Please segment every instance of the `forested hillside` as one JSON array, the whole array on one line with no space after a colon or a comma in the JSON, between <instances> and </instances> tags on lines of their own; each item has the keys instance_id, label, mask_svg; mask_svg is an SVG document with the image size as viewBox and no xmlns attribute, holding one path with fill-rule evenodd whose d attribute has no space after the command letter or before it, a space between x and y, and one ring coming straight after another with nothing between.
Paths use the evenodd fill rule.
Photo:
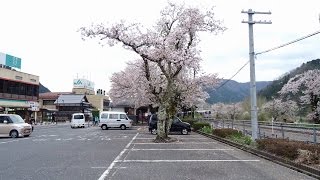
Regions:
<instances>
[{"instance_id":1,"label":"forested hillside","mask_svg":"<svg viewBox=\"0 0 320 180\"><path fill-rule=\"evenodd\" d=\"M278 97L279 95L277 94L281 89L289 80L291 78L298 74L300 74L304 72L309 70L320 69L320 59L317 59L304 63L299 67L285 74L278 79L273 81L265 88L258 92L257 90L259 96L263 96L267 98L267 100L269 100L273 97Z\"/></svg>"},{"instance_id":2,"label":"forested hillside","mask_svg":"<svg viewBox=\"0 0 320 180\"><path fill-rule=\"evenodd\" d=\"M39 88L39 93L42 93L51 92L49 89L40 83Z\"/></svg>"},{"instance_id":3,"label":"forested hillside","mask_svg":"<svg viewBox=\"0 0 320 180\"><path fill-rule=\"evenodd\" d=\"M231 80L219 88L215 90L216 89L207 90L210 96L211 97L206 100L206 102L212 104L220 102L225 103L230 103L243 101L244 99L250 95L250 82L244 83L240 83L236 81L232 80ZM257 91L258 91L264 88L269 84L270 84L270 81L259 81L261 82L256 82ZM228 80L224 80L219 84L223 84Z\"/></svg>"}]
</instances>

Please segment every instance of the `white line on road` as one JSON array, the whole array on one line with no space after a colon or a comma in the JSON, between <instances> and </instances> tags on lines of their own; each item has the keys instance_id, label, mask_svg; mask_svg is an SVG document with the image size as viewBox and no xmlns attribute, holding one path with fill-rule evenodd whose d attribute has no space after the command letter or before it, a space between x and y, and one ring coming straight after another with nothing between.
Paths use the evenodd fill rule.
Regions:
<instances>
[{"instance_id":1,"label":"white line on road","mask_svg":"<svg viewBox=\"0 0 320 180\"><path fill-rule=\"evenodd\" d=\"M177 138L180 139L210 139L208 138ZM139 139L156 139L154 138L136 138Z\"/></svg>"},{"instance_id":2,"label":"white line on road","mask_svg":"<svg viewBox=\"0 0 320 180\"><path fill-rule=\"evenodd\" d=\"M231 150L231 151L235 149L231 149L229 148L227 149L130 149L133 151L194 151L192 150L199 151L226 151Z\"/></svg>"},{"instance_id":3,"label":"white line on road","mask_svg":"<svg viewBox=\"0 0 320 180\"><path fill-rule=\"evenodd\" d=\"M0 144L2 144L14 142L18 141L20 140L12 140L10 141L0 142Z\"/></svg>"},{"instance_id":4,"label":"white line on road","mask_svg":"<svg viewBox=\"0 0 320 180\"><path fill-rule=\"evenodd\" d=\"M152 163L169 162L169 163L176 162L258 162L261 160L121 160L119 161L114 161L117 162L123 162L128 163L132 162L145 163Z\"/></svg>"},{"instance_id":5,"label":"white line on road","mask_svg":"<svg viewBox=\"0 0 320 180\"><path fill-rule=\"evenodd\" d=\"M110 172L113 167L114 166L116 162L120 162L119 160L121 157L128 149L134 140L135 140L139 133L137 133L127 145L120 153L110 165L100 177L98 180L104 180Z\"/></svg>"},{"instance_id":6,"label":"white line on road","mask_svg":"<svg viewBox=\"0 0 320 180\"><path fill-rule=\"evenodd\" d=\"M216 144L216 142L177 142L175 143L132 143L135 144L139 144L137 145L146 144L167 144L165 145L172 144Z\"/></svg>"}]
</instances>

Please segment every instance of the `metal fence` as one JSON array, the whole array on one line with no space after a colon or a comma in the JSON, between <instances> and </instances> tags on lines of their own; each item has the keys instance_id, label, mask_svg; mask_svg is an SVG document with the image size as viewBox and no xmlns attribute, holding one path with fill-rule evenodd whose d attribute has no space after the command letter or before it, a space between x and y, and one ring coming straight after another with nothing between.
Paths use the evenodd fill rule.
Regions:
<instances>
[{"instance_id":1,"label":"metal fence","mask_svg":"<svg viewBox=\"0 0 320 180\"><path fill-rule=\"evenodd\" d=\"M316 124L294 123L282 123L278 122L258 121L258 138L280 138L293 140L302 141L313 143L320 143L320 124ZM246 135L252 135L251 126L251 120L223 120L203 119L202 121L209 122L213 128L229 128L236 129L243 132Z\"/></svg>"}]
</instances>

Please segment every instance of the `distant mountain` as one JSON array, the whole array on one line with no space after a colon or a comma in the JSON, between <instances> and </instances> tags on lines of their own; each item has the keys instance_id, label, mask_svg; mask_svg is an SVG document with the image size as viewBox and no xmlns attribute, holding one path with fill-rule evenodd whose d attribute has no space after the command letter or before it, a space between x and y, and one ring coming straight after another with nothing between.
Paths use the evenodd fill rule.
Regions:
<instances>
[{"instance_id":1,"label":"distant mountain","mask_svg":"<svg viewBox=\"0 0 320 180\"><path fill-rule=\"evenodd\" d=\"M282 88L289 80L291 78L298 74L301 74L309 70L320 69L320 59L317 59L304 63L299 67L283 75L279 78L276 80L272 81L267 87L263 89L259 92L258 93L259 96L263 96L267 98L267 100L269 100L273 97L278 97L279 95L277 94Z\"/></svg>"},{"instance_id":2,"label":"distant mountain","mask_svg":"<svg viewBox=\"0 0 320 180\"><path fill-rule=\"evenodd\" d=\"M51 92L49 89L40 83L39 89L39 93L42 93Z\"/></svg>"},{"instance_id":3,"label":"distant mountain","mask_svg":"<svg viewBox=\"0 0 320 180\"><path fill-rule=\"evenodd\" d=\"M244 83L240 83L236 81L232 80L230 80L225 84L218 89L217 90L213 89L207 91L210 96L211 97L206 100L206 102L212 104L220 102L225 103L230 103L243 101L246 97L250 96L250 82ZM256 83L256 88L257 92L264 88L272 82L270 81L259 81L257 82ZM224 80L219 84L223 84L228 80Z\"/></svg>"}]
</instances>

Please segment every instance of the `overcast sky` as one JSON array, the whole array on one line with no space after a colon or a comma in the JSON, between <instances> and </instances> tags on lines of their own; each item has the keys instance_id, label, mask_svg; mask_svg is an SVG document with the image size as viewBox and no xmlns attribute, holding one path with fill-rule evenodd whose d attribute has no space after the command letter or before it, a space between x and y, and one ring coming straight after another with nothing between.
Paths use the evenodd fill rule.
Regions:
<instances>
[{"instance_id":1,"label":"overcast sky","mask_svg":"<svg viewBox=\"0 0 320 180\"><path fill-rule=\"evenodd\" d=\"M167 4L167 0L49 0L2 0L0 4L0 52L12 55L22 59L22 67L20 71L40 76L40 82L54 92L59 91L72 91L73 78L87 78L95 83L95 88L110 89L109 77L115 72L121 71L125 66L127 61L134 60L137 56L130 51L124 50L121 46L111 47L99 45L96 40L83 41L78 31L80 27L102 22L116 22L124 19L129 22L138 22L149 28L160 16L160 12ZM255 52L259 52L296 39L320 30L319 16L320 10L320 0L314 0L222 0L184 0L185 4L201 8L215 5L216 17L224 21L224 25L228 28L224 33L216 36L206 34L202 35L201 44L202 56L203 60L202 65L204 72L211 73L218 73L219 77L228 79L248 61L248 25L240 22L247 19L247 14L241 14L241 10L246 10L250 8L256 11L271 11L272 15L254 15L253 20L272 20L272 25L258 24L254 25ZM257 56L256 67L256 81L270 81L312 59L320 58L320 34L305 40L269 53ZM250 82L249 65L232 79L241 82ZM181 0L170 0L174 2L184 2Z\"/></svg>"}]
</instances>

